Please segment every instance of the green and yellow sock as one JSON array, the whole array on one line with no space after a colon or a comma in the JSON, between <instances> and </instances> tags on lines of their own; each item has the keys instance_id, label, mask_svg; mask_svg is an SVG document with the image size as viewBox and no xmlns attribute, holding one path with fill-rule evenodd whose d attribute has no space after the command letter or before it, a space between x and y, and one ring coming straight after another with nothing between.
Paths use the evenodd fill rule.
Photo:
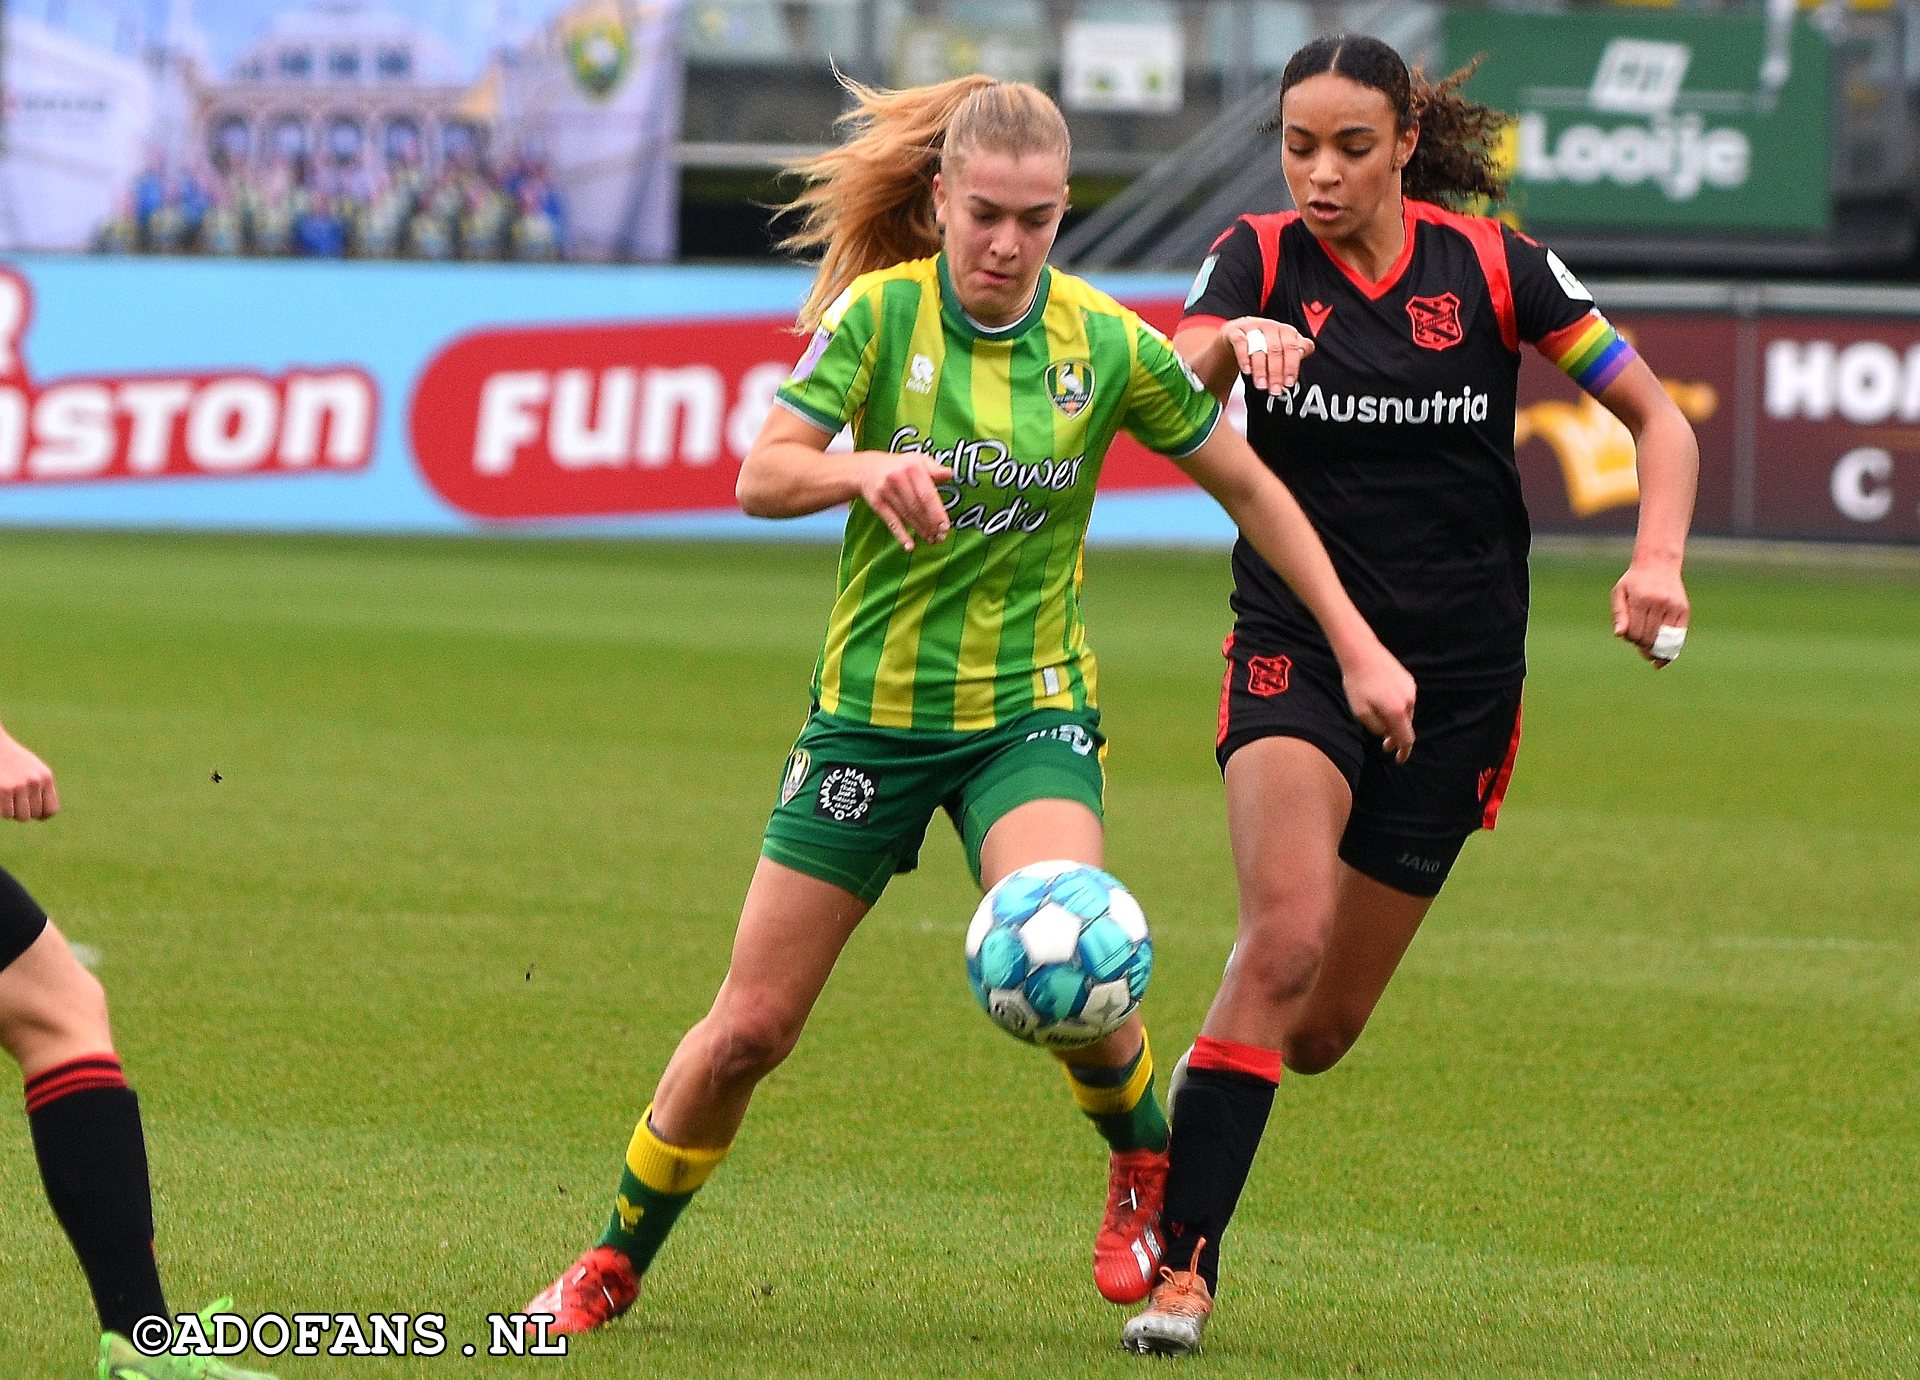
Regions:
<instances>
[{"instance_id":1,"label":"green and yellow sock","mask_svg":"<svg viewBox=\"0 0 1920 1380\"><path fill-rule=\"evenodd\" d=\"M1071 1092L1082 1111L1089 1117L1114 1151L1122 1152L1145 1149L1164 1152L1169 1142L1169 1123L1154 1087L1154 1070L1150 1046L1143 1033L1142 1047L1133 1060L1124 1066L1109 1068L1064 1064Z\"/></svg>"},{"instance_id":2,"label":"green and yellow sock","mask_svg":"<svg viewBox=\"0 0 1920 1380\"><path fill-rule=\"evenodd\" d=\"M639 1120L628 1148L613 1215L598 1245L614 1247L628 1256L637 1272L645 1272L683 1210L731 1148L681 1148L666 1143L650 1127L651 1104Z\"/></svg>"}]
</instances>

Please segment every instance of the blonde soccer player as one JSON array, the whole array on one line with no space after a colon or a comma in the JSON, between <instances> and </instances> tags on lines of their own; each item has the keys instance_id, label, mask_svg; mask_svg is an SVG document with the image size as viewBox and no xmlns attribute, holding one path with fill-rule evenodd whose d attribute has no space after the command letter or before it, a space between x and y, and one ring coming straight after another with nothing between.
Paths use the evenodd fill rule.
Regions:
<instances>
[{"instance_id":1,"label":"blonde soccer player","mask_svg":"<svg viewBox=\"0 0 1920 1380\"><path fill-rule=\"evenodd\" d=\"M1295 501L1220 417L1220 407L1159 334L1109 297L1046 262L1068 201L1069 131L1053 101L1030 85L975 77L893 93L856 86L846 142L806 166L794 246L822 254L799 324L812 338L742 466L737 491L746 513L778 519L849 505L836 587L804 725L788 759L734 939L730 969L707 1016L682 1038L634 1131L603 1236L526 1307L566 1334L604 1325L631 1306L675 1220L732 1148L756 1086L790 1053L843 947L893 875L913 868L933 814L947 813L981 886L1040 859L1102 863L1103 748L1095 661L1080 614L1081 551L1103 455L1121 429L1171 457L1222 503L1317 615L1344 671L1350 709L1401 752L1411 747L1412 680L1357 615ZM1107 1143L1109 1193L1093 1259L1099 1291L1119 1302L1144 1299L1160 1263L1151 1223L1160 1203L1168 1131L1139 1014L1110 1036L1061 1056L1072 1095ZM855 449L835 454L828 445L850 426Z\"/></svg>"}]
</instances>

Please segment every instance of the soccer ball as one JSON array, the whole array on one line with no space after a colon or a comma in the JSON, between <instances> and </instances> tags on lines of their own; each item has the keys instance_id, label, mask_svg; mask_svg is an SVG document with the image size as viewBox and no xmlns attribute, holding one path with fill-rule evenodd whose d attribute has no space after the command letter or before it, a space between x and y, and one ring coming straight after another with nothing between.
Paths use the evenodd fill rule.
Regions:
<instances>
[{"instance_id":1,"label":"soccer ball","mask_svg":"<svg viewBox=\"0 0 1920 1380\"><path fill-rule=\"evenodd\" d=\"M1147 986L1152 966L1152 948L1143 911L1130 892L1114 877L1098 868L1066 861L1034 863L1008 874L984 896L968 929L965 948L967 972L976 999L992 1019L1015 1037L1047 1048L1064 1049L1092 1043L1120 1027L1137 1006Z\"/></svg>"}]
</instances>

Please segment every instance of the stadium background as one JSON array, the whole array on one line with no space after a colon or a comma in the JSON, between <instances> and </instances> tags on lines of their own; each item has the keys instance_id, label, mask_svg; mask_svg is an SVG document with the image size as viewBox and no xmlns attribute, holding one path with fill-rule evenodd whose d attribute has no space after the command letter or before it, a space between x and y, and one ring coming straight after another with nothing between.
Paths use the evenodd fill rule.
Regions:
<instances>
[{"instance_id":1,"label":"stadium background","mask_svg":"<svg viewBox=\"0 0 1920 1380\"><path fill-rule=\"evenodd\" d=\"M245 1310L445 1310L453 1340L487 1341L481 1313L517 1305L594 1230L637 1100L711 991L823 620L837 518L751 524L731 511L733 472L798 344L785 329L806 277L770 250L780 161L823 145L841 102L829 67L895 85L976 69L1037 80L1060 97L1076 133L1075 205L1058 257L1169 327L1207 242L1237 211L1286 205L1262 119L1283 58L1315 31L1371 30L1436 68L1489 52L1475 89L1515 112L1513 217L1554 245L1646 352L1702 441L1701 543L1689 569L1700 629L1683 662L1656 680L1604 634L1635 495L1625 433L1538 360L1526 364L1519 453L1540 530L1526 752L1498 844L1473 848L1360 1050L1331 1078L1291 1081L1233 1245L1250 1278L1209 1339L1223 1375L1917 1375L1920 938L1920 4L1455 6L1279 0L309 0L11 0L0 12L0 620L9 641L0 717L61 773L63 818L8 834L6 857L100 966L156 1150L162 1254L181 1305L234 1287ZM1089 1148L1050 1073L971 1013L957 955L970 900L956 850L937 845L862 931L798 1056L769 1086L739 1155L675 1241L636 1318L566 1362L574 1374L1120 1374L1113 1318L1081 1297ZM1155 1027L1175 1049L1194 1029L1230 940L1233 902L1210 741L1230 529L1169 466L1126 447L1111 458L1093 532L1088 613L1115 742L1111 856L1156 923ZM89 1318L20 1136L0 1136L0 1357L19 1375L73 1374ZM459 1359L284 1358L285 1375L442 1375Z\"/></svg>"},{"instance_id":2,"label":"stadium background","mask_svg":"<svg viewBox=\"0 0 1920 1380\"><path fill-rule=\"evenodd\" d=\"M975 68L1045 81L1076 122L1076 216L1059 255L1168 328L1204 246L1237 210L1280 207L1286 195L1256 143L1275 69L1305 35L1334 23L1374 26L1432 66L1492 53L1476 88L1515 112L1513 218L1551 237L1658 365L1704 441L1703 534L1915 542L1920 528L1920 290L1891 285L1920 267L1913 120L1920 62L1911 5L1762 10L1577 6L1564 12L1221 0L1208 3L844 0L447 4L47 0L8 7L0 245L16 252L0 294L8 382L0 392L0 521L345 530L750 531L730 514L731 474L793 349L785 328L801 278L774 262L768 214L780 161L821 146L840 107L829 66L897 85ZM1624 531L1635 494L1624 431L1536 362L1521 431L1530 502L1546 531ZM1224 540L1227 528L1167 467L1128 447L1112 465L1095 539ZM1870 292L1812 280L1872 274L1889 283Z\"/></svg>"}]
</instances>

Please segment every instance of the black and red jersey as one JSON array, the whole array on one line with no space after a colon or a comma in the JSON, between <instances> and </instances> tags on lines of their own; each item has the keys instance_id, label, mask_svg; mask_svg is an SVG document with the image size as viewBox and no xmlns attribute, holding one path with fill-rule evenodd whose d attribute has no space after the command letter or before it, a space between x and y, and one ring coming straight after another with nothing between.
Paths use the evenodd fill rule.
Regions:
<instances>
[{"instance_id":1,"label":"black and red jersey","mask_svg":"<svg viewBox=\"0 0 1920 1380\"><path fill-rule=\"evenodd\" d=\"M1248 437L1256 451L1290 487L1319 532L1355 604L1418 680L1463 685L1509 683L1523 676L1530 531L1514 453L1519 344L1529 342L1596 395L1633 356L1558 257L1500 222L1407 200L1405 249L1383 279L1372 283L1334 255L1294 213L1244 216L1217 241L1195 280L1181 328L1253 315L1291 324L1316 342L1294 387L1278 398L1248 390ZM1234 611L1249 636L1326 645L1308 610L1243 537L1234 548Z\"/></svg>"}]
</instances>

